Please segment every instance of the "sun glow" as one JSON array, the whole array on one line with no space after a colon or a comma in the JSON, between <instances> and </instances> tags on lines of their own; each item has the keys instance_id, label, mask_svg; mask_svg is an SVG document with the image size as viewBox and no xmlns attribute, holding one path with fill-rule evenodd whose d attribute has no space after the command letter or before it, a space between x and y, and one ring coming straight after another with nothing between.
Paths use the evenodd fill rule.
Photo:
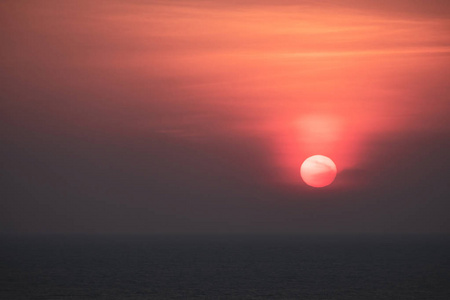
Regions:
<instances>
[{"instance_id":1,"label":"sun glow","mask_svg":"<svg viewBox=\"0 0 450 300\"><path fill-rule=\"evenodd\" d=\"M306 159L301 166L300 173L302 178L307 185L314 187L322 187L330 185L334 180L336 176L337 170L336 166L333 161L329 158L325 156L319 155L315 155Z\"/></svg>"}]
</instances>

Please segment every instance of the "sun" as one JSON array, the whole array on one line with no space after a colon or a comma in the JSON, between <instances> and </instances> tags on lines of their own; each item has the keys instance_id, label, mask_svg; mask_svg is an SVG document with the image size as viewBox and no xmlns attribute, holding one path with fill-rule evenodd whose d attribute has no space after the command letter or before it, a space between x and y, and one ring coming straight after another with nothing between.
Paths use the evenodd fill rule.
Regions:
<instances>
[{"instance_id":1,"label":"sun","mask_svg":"<svg viewBox=\"0 0 450 300\"><path fill-rule=\"evenodd\" d=\"M321 155L315 155L306 159L302 164L300 170L300 174L303 180L307 185L318 188L330 185L334 180L336 176L337 170L335 163L329 158L325 156Z\"/></svg>"}]
</instances>

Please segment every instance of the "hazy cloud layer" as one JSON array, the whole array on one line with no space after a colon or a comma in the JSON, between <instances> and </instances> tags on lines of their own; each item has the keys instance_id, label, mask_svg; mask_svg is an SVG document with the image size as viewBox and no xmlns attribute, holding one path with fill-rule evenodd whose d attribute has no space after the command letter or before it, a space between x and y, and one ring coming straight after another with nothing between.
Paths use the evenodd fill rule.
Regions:
<instances>
[{"instance_id":1,"label":"hazy cloud layer","mask_svg":"<svg viewBox=\"0 0 450 300\"><path fill-rule=\"evenodd\" d=\"M144 1L72 2L50 1L3 1L0 5L0 59L2 171L1 230L5 232L413 232L448 232L450 227L444 212L448 211L449 141L450 136L448 79L450 75L450 9L445 0L420 3L408 1L350 1L234 1ZM320 191L306 187L299 177L299 166L306 157L316 154L328 155L336 162L338 175L334 184Z\"/></svg>"}]
</instances>

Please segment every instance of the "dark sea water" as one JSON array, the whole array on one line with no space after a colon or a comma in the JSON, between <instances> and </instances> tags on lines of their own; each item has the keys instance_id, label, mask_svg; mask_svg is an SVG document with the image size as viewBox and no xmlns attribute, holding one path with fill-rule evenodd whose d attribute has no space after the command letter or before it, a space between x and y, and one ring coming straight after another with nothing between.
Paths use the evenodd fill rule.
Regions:
<instances>
[{"instance_id":1,"label":"dark sea water","mask_svg":"<svg viewBox=\"0 0 450 300\"><path fill-rule=\"evenodd\" d=\"M0 260L0 299L450 299L450 238L446 236L286 236L33 236L21 237L5 236L1 237Z\"/></svg>"}]
</instances>

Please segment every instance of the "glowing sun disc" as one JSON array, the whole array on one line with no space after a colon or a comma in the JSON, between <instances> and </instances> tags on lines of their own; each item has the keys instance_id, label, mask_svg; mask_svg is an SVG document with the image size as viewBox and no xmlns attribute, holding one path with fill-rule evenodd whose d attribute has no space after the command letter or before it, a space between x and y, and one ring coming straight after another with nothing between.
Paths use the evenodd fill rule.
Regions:
<instances>
[{"instance_id":1,"label":"glowing sun disc","mask_svg":"<svg viewBox=\"0 0 450 300\"><path fill-rule=\"evenodd\" d=\"M336 176L337 171L335 163L329 158L325 156L321 155L315 155L306 159L302 164L300 170L300 174L304 182L308 185L314 187L323 187L331 184L334 180Z\"/></svg>"}]
</instances>

